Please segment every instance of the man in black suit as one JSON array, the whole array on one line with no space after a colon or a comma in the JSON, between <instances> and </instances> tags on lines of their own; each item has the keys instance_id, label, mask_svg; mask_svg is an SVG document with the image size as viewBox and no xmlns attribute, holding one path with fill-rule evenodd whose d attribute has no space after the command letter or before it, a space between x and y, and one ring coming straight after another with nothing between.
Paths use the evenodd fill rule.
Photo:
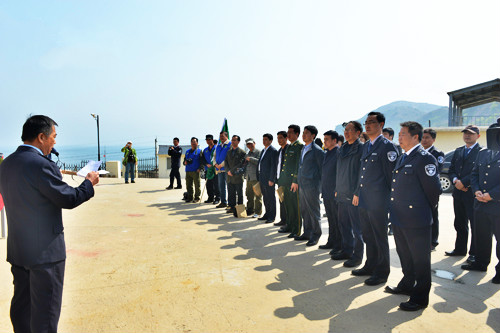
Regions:
<instances>
[{"instance_id":1,"label":"man in black suit","mask_svg":"<svg viewBox=\"0 0 500 333\"><path fill-rule=\"evenodd\" d=\"M386 117L380 112L370 112L365 122L365 130L370 140L364 144L361 159L359 207L359 211L362 229L362 236L366 246L366 261L364 267L351 271L354 276L370 276L364 283L368 285L376 285L385 283L390 272L389 248L387 232L388 222L388 212L391 190L392 174L398 155L397 149L391 141L383 137L382 132Z\"/></svg>"},{"instance_id":2,"label":"man in black suit","mask_svg":"<svg viewBox=\"0 0 500 333\"><path fill-rule=\"evenodd\" d=\"M12 266L14 293L11 304L11 320L15 332L56 332L60 314L66 254L61 208L71 209L90 199L94 194L94 186L99 182L98 172L89 173L79 187L74 188L66 184L62 179L62 175L55 163L46 157L51 151L55 143L57 123L48 117L38 115L28 118L23 127L22 138L24 144L19 147L16 152L6 158L0 167L0 191L5 203L8 221L7 260Z\"/></svg>"},{"instance_id":3,"label":"man in black suit","mask_svg":"<svg viewBox=\"0 0 500 333\"><path fill-rule=\"evenodd\" d=\"M438 177L442 170L444 163L444 152L441 151L435 148L434 143L436 139L437 135L436 131L431 128L426 128L423 132L421 143L422 146L425 150L436 158L438 165ZM439 243L438 241L439 231L438 204L433 208L432 217L433 215L432 232L432 237L431 248L433 251Z\"/></svg>"},{"instance_id":4,"label":"man in black suit","mask_svg":"<svg viewBox=\"0 0 500 333\"><path fill-rule=\"evenodd\" d=\"M276 184L278 181L282 165L284 161L285 152L288 146L287 131L279 131L277 134L277 140L280 148L277 153L278 154L277 161L277 169ZM286 218L286 207L284 203L280 201L280 221L273 224L282 227L277 231L280 233L287 233L290 231L287 225Z\"/></svg>"},{"instance_id":5,"label":"man in black suit","mask_svg":"<svg viewBox=\"0 0 500 333\"><path fill-rule=\"evenodd\" d=\"M471 245L470 245L468 262L471 263L475 261L475 244L474 223L475 223L473 211L474 199L474 194L471 188L471 173L479 152L482 147L477 143L480 133L478 127L469 124L462 132L465 145L456 149L451 162L449 170L449 176L455 186L452 194L455 215L454 226L457 234L454 251L444 252L448 256L464 256L467 254L468 232L468 225L470 221L471 235Z\"/></svg>"},{"instance_id":6,"label":"man in black suit","mask_svg":"<svg viewBox=\"0 0 500 333\"><path fill-rule=\"evenodd\" d=\"M180 162L182 154L182 148L179 144L179 138L175 137L173 141L174 146L169 147L168 154L171 158L171 164L170 181L170 185L165 189L173 189L174 179L178 180L177 181L177 185L176 189L182 189L180 172L179 172L181 164Z\"/></svg>"},{"instance_id":7,"label":"man in black suit","mask_svg":"<svg viewBox=\"0 0 500 333\"><path fill-rule=\"evenodd\" d=\"M299 191L299 204L300 214L303 220L304 232L301 236L296 236L294 240L308 240L306 246L311 246L316 245L322 233L320 222L321 221L320 206L320 198L321 180L324 157L324 152L314 141L316 138L318 131L315 126L309 125L304 127L303 136L304 144L299 161L299 166L297 179Z\"/></svg>"},{"instance_id":8,"label":"man in black suit","mask_svg":"<svg viewBox=\"0 0 500 333\"><path fill-rule=\"evenodd\" d=\"M263 142L264 148L261 152L257 168L257 177L259 181L265 208L265 214L261 217L265 219L266 223L270 223L274 221L276 216L276 205L275 186L277 173L276 171L278 154L276 149L271 145L273 140L272 134L267 133L263 135Z\"/></svg>"},{"instance_id":9,"label":"man in black suit","mask_svg":"<svg viewBox=\"0 0 500 333\"><path fill-rule=\"evenodd\" d=\"M396 287L386 286L385 291L394 294L405 294L410 296L409 301L400 303L400 309L407 311L414 311L428 307L431 286L431 238L432 210L437 205L441 191L436 159L419 145L423 132L423 128L419 123L412 121L401 123L401 130L399 134L399 142L405 153L398 158L393 175L390 209L390 219L393 225L396 248L404 276Z\"/></svg>"}]
</instances>

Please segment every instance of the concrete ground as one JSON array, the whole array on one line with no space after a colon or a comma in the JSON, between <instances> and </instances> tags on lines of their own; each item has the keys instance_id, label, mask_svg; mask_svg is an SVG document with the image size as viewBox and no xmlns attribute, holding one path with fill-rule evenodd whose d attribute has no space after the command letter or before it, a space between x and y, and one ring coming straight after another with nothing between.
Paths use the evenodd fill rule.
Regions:
<instances>
[{"instance_id":1,"label":"concrete ground","mask_svg":"<svg viewBox=\"0 0 500 333\"><path fill-rule=\"evenodd\" d=\"M486 273L462 271L460 267L465 258L445 257L443 251L453 249L454 239L452 200L451 195L442 195L440 204L441 226L440 246L432 254L432 268L457 274L455 281L433 276L429 307L423 311L409 313L398 310L399 303L407 300L405 296L391 295L383 292L383 286L364 286L362 277L355 277L338 261L331 261L327 251L288 239L285 234L277 234L277 227L249 218L236 219L211 205L181 202L182 190L165 191L167 181L160 179L138 179L136 184L125 184L119 179L103 178L97 187L94 199L75 209L64 211L67 258L63 304L59 330L63 332L341 332L500 332L500 286L490 282L495 273L492 264ZM0 332L12 331L9 316L9 304L13 292L10 264L2 260L0 264ZM390 237L392 271L387 284L394 285L403 277L392 237ZM6 258L6 239L0 239L0 258ZM70 185L77 186L82 178L64 176ZM321 225L326 236L327 222L324 217ZM323 235L320 245L327 239Z\"/></svg>"}]
</instances>

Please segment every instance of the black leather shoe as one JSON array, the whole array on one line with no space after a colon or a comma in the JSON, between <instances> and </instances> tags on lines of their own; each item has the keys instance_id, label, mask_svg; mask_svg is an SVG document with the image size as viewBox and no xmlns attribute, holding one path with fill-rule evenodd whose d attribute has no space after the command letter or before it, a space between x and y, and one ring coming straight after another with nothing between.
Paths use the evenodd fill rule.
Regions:
<instances>
[{"instance_id":1,"label":"black leather shoe","mask_svg":"<svg viewBox=\"0 0 500 333\"><path fill-rule=\"evenodd\" d=\"M269 220L271 219L265 221L266 225L268 223L272 223L275 221L273 220Z\"/></svg>"},{"instance_id":2,"label":"black leather shoe","mask_svg":"<svg viewBox=\"0 0 500 333\"><path fill-rule=\"evenodd\" d=\"M395 294L399 294L411 296L411 290L403 289L396 286L395 287L391 286L386 286L384 290L386 293Z\"/></svg>"},{"instance_id":3,"label":"black leather shoe","mask_svg":"<svg viewBox=\"0 0 500 333\"><path fill-rule=\"evenodd\" d=\"M384 278L376 276L372 276L363 282L366 283L364 284L371 286L373 286L385 283L387 282L387 278Z\"/></svg>"},{"instance_id":4,"label":"black leather shoe","mask_svg":"<svg viewBox=\"0 0 500 333\"><path fill-rule=\"evenodd\" d=\"M309 240L309 238L303 234L304 235L294 237L294 240L298 241L302 241Z\"/></svg>"},{"instance_id":5,"label":"black leather shoe","mask_svg":"<svg viewBox=\"0 0 500 333\"><path fill-rule=\"evenodd\" d=\"M220 204L215 207L218 208L223 208L227 207L227 204L223 203L220 203Z\"/></svg>"},{"instance_id":6,"label":"black leather shoe","mask_svg":"<svg viewBox=\"0 0 500 333\"><path fill-rule=\"evenodd\" d=\"M472 263L461 265L461 268L465 270L474 271L479 271L483 272L487 271L487 267L482 266L473 262L475 263Z\"/></svg>"},{"instance_id":7,"label":"black leather shoe","mask_svg":"<svg viewBox=\"0 0 500 333\"><path fill-rule=\"evenodd\" d=\"M278 231L278 233L289 233L290 231L291 230L284 228L286 229L280 228Z\"/></svg>"},{"instance_id":8,"label":"black leather shoe","mask_svg":"<svg viewBox=\"0 0 500 333\"><path fill-rule=\"evenodd\" d=\"M267 219L267 217L263 217L265 216L259 218L256 220L262 221L266 221Z\"/></svg>"},{"instance_id":9,"label":"black leather shoe","mask_svg":"<svg viewBox=\"0 0 500 333\"><path fill-rule=\"evenodd\" d=\"M175 189L182 189L182 186L180 185L178 186L176 186Z\"/></svg>"},{"instance_id":10,"label":"black leather shoe","mask_svg":"<svg viewBox=\"0 0 500 333\"><path fill-rule=\"evenodd\" d=\"M290 234L286 237L290 238L294 238L298 236L297 235L293 233Z\"/></svg>"},{"instance_id":11,"label":"black leather shoe","mask_svg":"<svg viewBox=\"0 0 500 333\"><path fill-rule=\"evenodd\" d=\"M280 221L273 224L276 226L283 226L287 224L284 222L284 221Z\"/></svg>"},{"instance_id":12,"label":"black leather shoe","mask_svg":"<svg viewBox=\"0 0 500 333\"><path fill-rule=\"evenodd\" d=\"M445 251L445 255L448 256L464 256L466 255L465 251L464 253L455 251L455 250L451 251Z\"/></svg>"},{"instance_id":13,"label":"black leather shoe","mask_svg":"<svg viewBox=\"0 0 500 333\"><path fill-rule=\"evenodd\" d=\"M337 253L341 253L344 251L340 250L334 248L329 252L330 255L339 254Z\"/></svg>"},{"instance_id":14,"label":"black leather shoe","mask_svg":"<svg viewBox=\"0 0 500 333\"><path fill-rule=\"evenodd\" d=\"M399 308L404 311L417 311L421 309L425 309L427 306L428 305L423 305L409 301L408 302L404 302L400 303Z\"/></svg>"},{"instance_id":15,"label":"black leather shoe","mask_svg":"<svg viewBox=\"0 0 500 333\"><path fill-rule=\"evenodd\" d=\"M343 263L343 266L346 267L350 268L359 266L362 262L362 260L358 259L351 258Z\"/></svg>"},{"instance_id":16,"label":"black leather shoe","mask_svg":"<svg viewBox=\"0 0 500 333\"><path fill-rule=\"evenodd\" d=\"M215 199L213 202L214 205L218 205L220 202L220 200L219 199Z\"/></svg>"},{"instance_id":17,"label":"black leather shoe","mask_svg":"<svg viewBox=\"0 0 500 333\"><path fill-rule=\"evenodd\" d=\"M317 244L318 242L318 240L316 240L312 239L314 240L309 240L306 244L306 246L313 246Z\"/></svg>"},{"instance_id":18,"label":"black leather shoe","mask_svg":"<svg viewBox=\"0 0 500 333\"><path fill-rule=\"evenodd\" d=\"M333 247L333 245L328 243L327 243L323 245L321 245L317 248L322 249L332 249Z\"/></svg>"},{"instance_id":19,"label":"black leather shoe","mask_svg":"<svg viewBox=\"0 0 500 333\"><path fill-rule=\"evenodd\" d=\"M165 188L168 190L169 190L173 189L173 185L171 185Z\"/></svg>"},{"instance_id":20,"label":"black leather shoe","mask_svg":"<svg viewBox=\"0 0 500 333\"><path fill-rule=\"evenodd\" d=\"M492 280L491 282L495 284L500 284L500 274L496 274L496 275Z\"/></svg>"},{"instance_id":21,"label":"black leather shoe","mask_svg":"<svg viewBox=\"0 0 500 333\"><path fill-rule=\"evenodd\" d=\"M207 199L207 200L203 202L205 203L211 203L214 201L211 199Z\"/></svg>"},{"instance_id":22,"label":"black leather shoe","mask_svg":"<svg viewBox=\"0 0 500 333\"><path fill-rule=\"evenodd\" d=\"M361 267L363 268L353 270L351 273L352 275L359 276L371 276L372 272L372 271L365 268L365 267Z\"/></svg>"},{"instance_id":23,"label":"black leather shoe","mask_svg":"<svg viewBox=\"0 0 500 333\"><path fill-rule=\"evenodd\" d=\"M476 259L475 255L471 255L467 258L466 262L470 264L471 264L475 263Z\"/></svg>"},{"instance_id":24,"label":"black leather shoe","mask_svg":"<svg viewBox=\"0 0 500 333\"><path fill-rule=\"evenodd\" d=\"M350 255L344 252L339 252L341 253L336 253L331 256L331 259L334 260L340 260L351 259L352 255Z\"/></svg>"}]
</instances>

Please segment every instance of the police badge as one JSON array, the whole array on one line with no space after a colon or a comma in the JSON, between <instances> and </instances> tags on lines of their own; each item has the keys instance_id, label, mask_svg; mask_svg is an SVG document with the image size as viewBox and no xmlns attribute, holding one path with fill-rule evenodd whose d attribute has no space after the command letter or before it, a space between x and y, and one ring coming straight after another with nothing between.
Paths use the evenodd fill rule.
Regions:
<instances>
[{"instance_id":1,"label":"police badge","mask_svg":"<svg viewBox=\"0 0 500 333\"><path fill-rule=\"evenodd\" d=\"M387 151L387 156L389 161L392 162L394 162L395 161L397 157L397 153L394 151L389 151L388 153Z\"/></svg>"},{"instance_id":2,"label":"police badge","mask_svg":"<svg viewBox=\"0 0 500 333\"><path fill-rule=\"evenodd\" d=\"M434 176L436 173L436 166L433 164L429 164L425 166L425 171L428 176Z\"/></svg>"},{"instance_id":3,"label":"police badge","mask_svg":"<svg viewBox=\"0 0 500 333\"><path fill-rule=\"evenodd\" d=\"M438 159L437 160L439 164L445 163L444 162L444 157L442 156L438 156Z\"/></svg>"}]
</instances>

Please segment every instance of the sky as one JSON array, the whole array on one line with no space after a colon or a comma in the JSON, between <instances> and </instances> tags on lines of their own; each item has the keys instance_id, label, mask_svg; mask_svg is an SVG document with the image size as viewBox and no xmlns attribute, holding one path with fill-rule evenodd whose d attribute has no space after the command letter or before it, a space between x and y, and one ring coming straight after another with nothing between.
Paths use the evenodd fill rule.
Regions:
<instances>
[{"instance_id":1,"label":"sky","mask_svg":"<svg viewBox=\"0 0 500 333\"><path fill-rule=\"evenodd\" d=\"M500 0L346 1L296 1L290 0L214 1L4 1L0 3L0 152L9 153L20 143L22 125L29 114L46 114L58 122L57 146L97 146L96 123L91 113L100 115L100 145L115 146L131 140L138 146L153 145L156 137L160 144L169 144L175 135L186 145L193 135L203 140L206 133L218 134L226 116L231 134L238 134L244 139L252 136L259 144L264 133L286 129L289 124L316 125L322 133L345 121L355 119L383 105L401 100L448 106L448 92L500 77Z\"/></svg>"}]
</instances>

